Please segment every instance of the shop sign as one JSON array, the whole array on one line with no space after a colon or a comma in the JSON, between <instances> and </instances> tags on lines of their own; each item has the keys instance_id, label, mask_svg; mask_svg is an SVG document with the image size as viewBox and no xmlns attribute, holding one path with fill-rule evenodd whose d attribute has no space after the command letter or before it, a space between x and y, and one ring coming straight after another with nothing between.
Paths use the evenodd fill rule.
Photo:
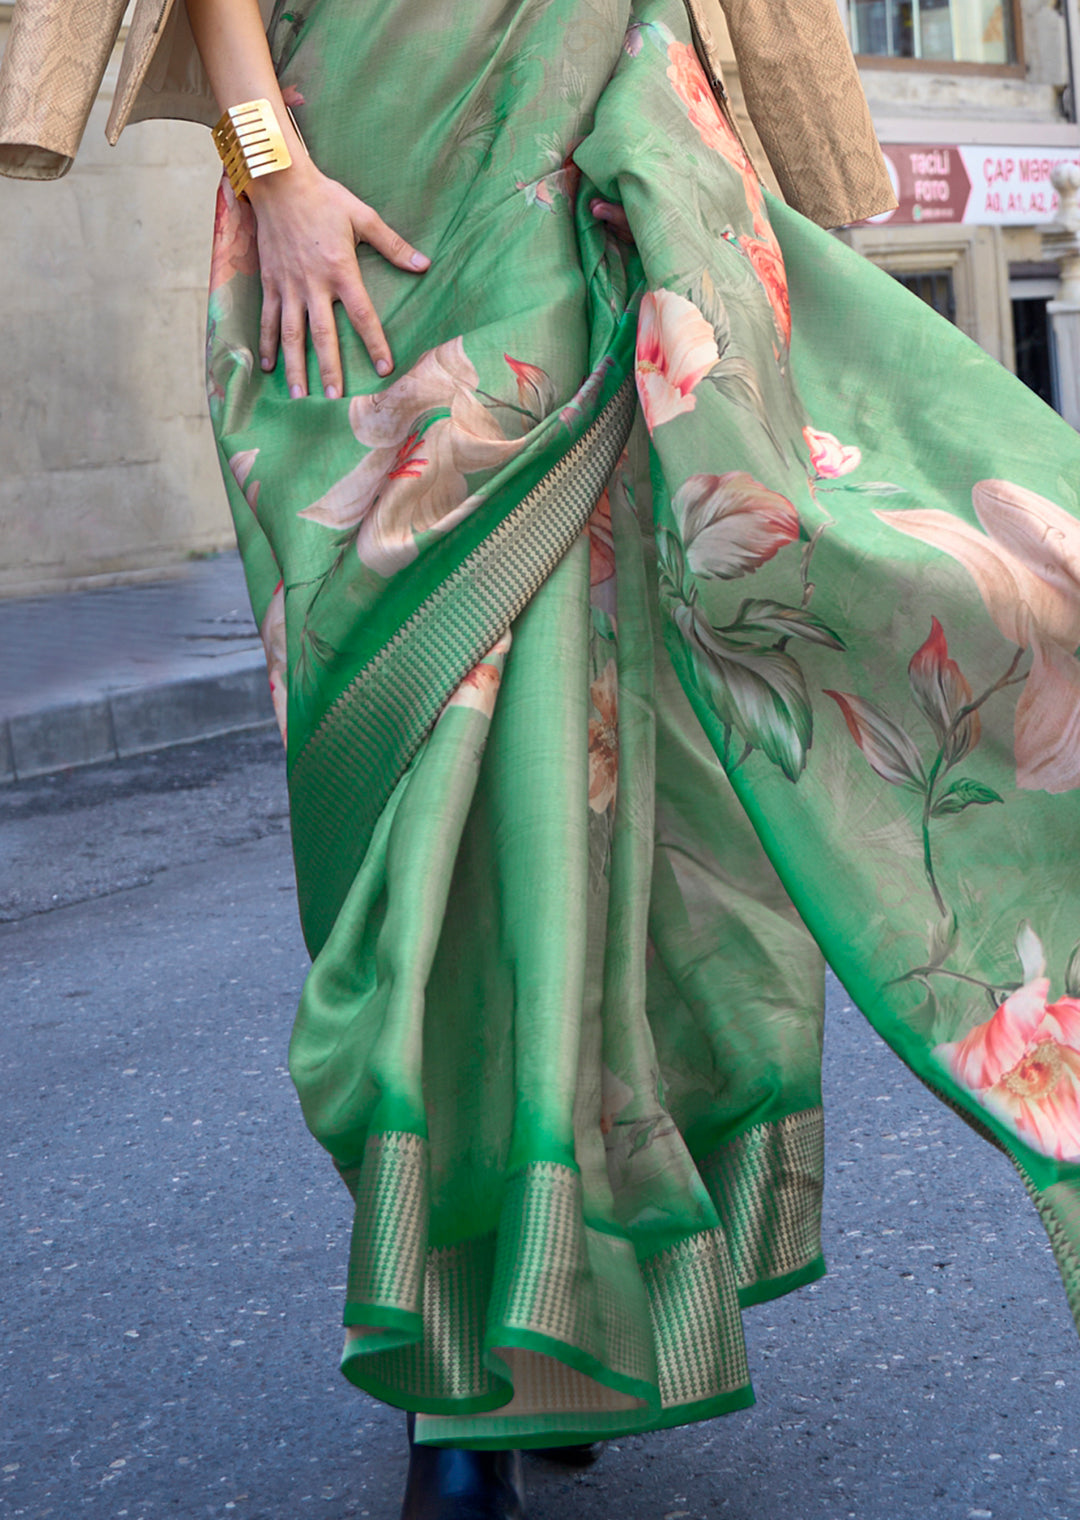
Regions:
<instances>
[{"instance_id":1,"label":"shop sign","mask_svg":"<svg viewBox=\"0 0 1080 1520\"><path fill-rule=\"evenodd\" d=\"M1059 200L1050 180L1051 171L1059 162L1080 162L1080 149L957 145L883 144L883 151L900 207L871 219L874 223L913 225L960 222L979 225L1036 225L1053 221Z\"/></svg>"}]
</instances>

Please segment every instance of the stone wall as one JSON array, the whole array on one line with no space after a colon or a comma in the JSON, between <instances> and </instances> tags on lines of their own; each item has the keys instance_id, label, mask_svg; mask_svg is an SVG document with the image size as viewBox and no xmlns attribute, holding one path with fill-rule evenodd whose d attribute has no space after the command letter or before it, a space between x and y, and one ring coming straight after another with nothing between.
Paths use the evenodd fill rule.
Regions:
<instances>
[{"instance_id":1,"label":"stone wall","mask_svg":"<svg viewBox=\"0 0 1080 1520\"><path fill-rule=\"evenodd\" d=\"M181 122L133 125L113 150L103 139L112 75L93 114L76 167L59 182L42 184L0 179L0 258L5 275L0 295L0 461L0 595L25 594L159 574L190 556L228 546L233 539L207 417L203 377L205 296L218 161L205 128ZM6 30L5 7L0 7L0 43Z\"/></svg>"}]
</instances>

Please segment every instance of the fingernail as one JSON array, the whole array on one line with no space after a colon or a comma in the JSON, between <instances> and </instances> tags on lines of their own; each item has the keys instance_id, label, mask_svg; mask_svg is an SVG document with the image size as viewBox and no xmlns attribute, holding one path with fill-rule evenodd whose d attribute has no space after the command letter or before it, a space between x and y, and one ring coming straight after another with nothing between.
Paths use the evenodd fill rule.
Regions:
<instances>
[{"instance_id":1,"label":"fingernail","mask_svg":"<svg viewBox=\"0 0 1080 1520\"><path fill-rule=\"evenodd\" d=\"M263 371L270 371L273 367L273 361L267 357L263 357L261 360L261 367Z\"/></svg>"},{"instance_id":2,"label":"fingernail","mask_svg":"<svg viewBox=\"0 0 1080 1520\"><path fill-rule=\"evenodd\" d=\"M431 262L429 257L419 252L415 252L412 256L411 260L411 264L414 269L421 270L428 268Z\"/></svg>"},{"instance_id":3,"label":"fingernail","mask_svg":"<svg viewBox=\"0 0 1080 1520\"><path fill-rule=\"evenodd\" d=\"M377 372L381 376L385 376L390 373L392 366L391 361L385 358L377 360L375 367Z\"/></svg>"},{"instance_id":4,"label":"fingernail","mask_svg":"<svg viewBox=\"0 0 1080 1520\"><path fill-rule=\"evenodd\" d=\"M325 392L324 392L326 399L334 400L339 399L340 393L337 387L333 385L329 385L325 387Z\"/></svg>"},{"instance_id":5,"label":"fingernail","mask_svg":"<svg viewBox=\"0 0 1080 1520\"><path fill-rule=\"evenodd\" d=\"M304 393L302 388L299 384L295 384L290 387L289 395L293 399L300 399Z\"/></svg>"}]
</instances>

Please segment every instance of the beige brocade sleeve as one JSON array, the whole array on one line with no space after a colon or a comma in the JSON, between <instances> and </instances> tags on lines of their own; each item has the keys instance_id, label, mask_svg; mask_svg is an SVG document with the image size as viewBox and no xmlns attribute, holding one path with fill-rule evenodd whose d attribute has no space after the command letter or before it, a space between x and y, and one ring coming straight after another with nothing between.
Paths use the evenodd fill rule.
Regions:
<instances>
[{"instance_id":1,"label":"beige brocade sleeve","mask_svg":"<svg viewBox=\"0 0 1080 1520\"><path fill-rule=\"evenodd\" d=\"M60 178L71 167L124 16L126 0L16 0L4 57L0 66L0 173L17 178L45 180Z\"/></svg>"},{"instance_id":2,"label":"beige brocade sleeve","mask_svg":"<svg viewBox=\"0 0 1080 1520\"><path fill-rule=\"evenodd\" d=\"M720 0L729 31L747 109L787 202L821 225L837 227L895 207L896 202L857 70L835 0Z\"/></svg>"}]
</instances>

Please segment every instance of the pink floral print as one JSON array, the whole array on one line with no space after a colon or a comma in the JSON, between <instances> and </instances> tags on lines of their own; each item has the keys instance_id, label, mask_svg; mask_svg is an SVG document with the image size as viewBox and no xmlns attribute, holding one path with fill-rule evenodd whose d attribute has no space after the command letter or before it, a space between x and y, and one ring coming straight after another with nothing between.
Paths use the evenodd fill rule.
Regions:
<instances>
[{"instance_id":1,"label":"pink floral print","mask_svg":"<svg viewBox=\"0 0 1080 1520\"><path fill-rule=\"evenodd\" d=\"M907 734L876 704L855 694L826 689L824 693L836 702L852 737L873 770L884 780L893 785L924 789L926 780L922 759L917 748Z\"/></svg>"},{"instance_id":2,"label":"pink floral print","mask_svg":"<svg viewBox=\"0 0 1080 1520\"><path fill-rule=\"evenodd\" d=\"M741 235L738 240L739 245L749 260L773 310L773 315L782 344L786 348L791 339L792 321L787 279L782 252L770 225L762 215L756 214L754 218L754 236Z\"/></svg>"},{"instance_id":3,"label":"pink floral print","mask_svg":"<svg viewBox=\"0 0 1080 1520\"><path fill-rule=\"evenodd\" d=\"M908 667L909 681L915 699L944 745L944 759L950 766L975 748L981 735L981 722L977 709L958 719L958 715L973 701L973 690L956 661L949 656L945 633L937 617L932 615L930 635L912 657Z\"/></svg>"},{"instance_id":4,"label":"pink floral print","mask_svg":"<svg viewBox=\"0 0 1080 1520\"><path fill-rule=\"evenodd\" d=\"M692 45L673 41L667 49L670 61L667 76L687 110L690 121L705 146L721 154L742 177L747 202L751 212L756 214L764 203L759 181L747 154L734 129L725 118Z\"/></svg>"},{"instance_id":5,"label":"pink floral print","mask_svg":"<svg viewBox=\"0 0 1080 1520\"><path fill-rule=\"evenodd\" d=\"M618 777L618 682L616 661L612 658L606 664L600 675L590 686L590 698L596 716L590 719L588 734L589 780L589 806L595 812L603 814L615 801Z\"/></svg>"},{"instance_id":6,"label":"pink floral print","mask_svg":"<svg viewBox=\"0 0 1080 1520\"><path fill-rule=\"evenodd\" d=\"M638 391L649 433L676 417L695 410L696 400L693 393L699 382L720 362L714 328L692 302L667 289L661 288L643 296L638 324L635 372Z\"/></svg>"},{"instance_id":7,"label":"pink floral print","mask_svg":"<svg viewBox=\"0 0 1080 1520\"><path fill-rule=\"evenodd\" d=\"M227 178L223 176L218 187L213 237L209 286L211 294L238 274L253 275L260 271L255 215L247 199L238 200Z\"/></svg>"},{"instance_id":8,"label":"pink floral print","mask_svg":"<svg viewBox=\"0 0 1080 1520\"><path fill-rule=\"evenodd\" d=\"M283 741L287 736L287 662L284 581L279 581L262 620L259 630L266 657L272 701L275 715Z\"/></svg>"},{"instance_id":9,"label":"pink floral print","mask_svg":"<svg viewBox=\"0 0 1080 1520\"><path fill-rule=\"evenodd\" d=\"M979 1025L958 1042L937 1046L933 1054L958 1082L1037 1151L1064 1161L1080 1161L1080 1000L1067 996L1049 1004L1050 979L1040 975L1008 996L988 1021Z\"/></svg>"},{"instance_id":10,"label":"pink floral print","mask_svg":"<svg viewBox=\"0 0 1080 1520\"><path fill-rule=\"evenodd\" d=\"M462 681L447 702L447 707L466 707L481 713L489 720L493 717L506 657L510 649L512 640L511 631L507 630L483 658Z\"/></svg>"},{"instance_id":11,"label":"pink floral print","mask_svg":"<svg viewBox=\"0 0 1080 1520\"><path fill-rule=\"evenodd\" d=\"M844 445L832 434L807 426L802 429L803 436L809 448L811 466L818 478L827 479L837 478L856 470L861 462L861 451L855 445Z\"/></svg>"},{"instance_id":12,"label":"pink floral print","mask_svg":"<svg viewBox=\"0 0 1080 1520\"><path fill-rule=\"evenodd\" d=\"M518 399L521 415L522 432L527 431L546 417L555 399L555 389L548 372L541 367L512 357L504 353L504 358L514 375L517 385Z\"/></svg>"},{"instance_id":13,"label":"pink floral print","mask_svg":"<svg viewBox=\"0 0 1080 1520\"><path fill-rule=\"evenodd\" d=\"M615 574L615 557L611 518L610 492L605 488L589 520L588 527L590 558L590 586L594 588L612 579Z\"/></svg>"}]
</instances>

